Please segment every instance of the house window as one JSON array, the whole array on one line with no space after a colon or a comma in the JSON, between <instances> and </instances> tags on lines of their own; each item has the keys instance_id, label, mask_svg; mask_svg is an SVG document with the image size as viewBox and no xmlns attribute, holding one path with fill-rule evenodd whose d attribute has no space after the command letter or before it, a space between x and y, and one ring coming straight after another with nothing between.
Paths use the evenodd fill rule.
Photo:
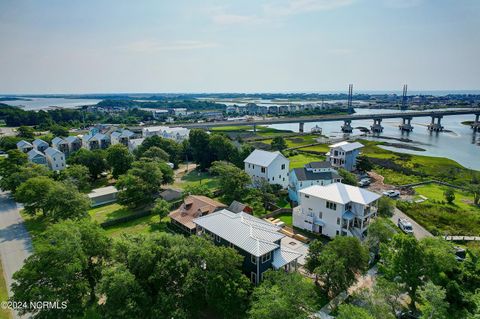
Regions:
<instances>
[{"instance_id":1,"label":"house window","mask_svg":"<svg viewBox=\"0 0 480 319\"><path fill-rule=\"evenodd\" d=\"M331 202L327 201L326 203L326 207L329 209L334 210L336 210L336 203Z\"/></svg>"},{"instance_id":2,"label":"house window","mask_svg":"<svg viewBox=\"0 0 480 319\"><path fill-rule=\"evenodd\" d=\"M251 272L251 282L254 284L258 283L256 281L256 277L257 277L255 272Z\"/></svg>"},{"instance_id":3,"label":"house window","mask_svg":"<svg viewBox=\"0 0 480 319\"><path fill-rule=\"evenodd\" d=\"M264 263L270 260L271 258L271 252L268 253L262 256L262 263Z\"/></svg>"},{"instance_id":4,"label":"house window","mask_svg":"<svg viewBox=\"0 0 480 319\"><path fill-rule=\"evenodd\" d=\"M310 198L308 197L310 196L305 194L304 197L306 198Z\"/></svg>"},{"instance_id":5,"label":"house window","mask_svg":"<svg viewBox=\"0 0 480 319\"><path fill-rule=\"evenodd\" d=\"M285 168L285 164L282 164L281 167L282 170L286 169Z\"/></svg>"},{"instance_id":6,"label":"house window","mask_svg":"<svg viewBox=\"0 0 480 319\"><path fill-rule=\"evenodd\" d=\"M251 263L255 265L256 263L256 256L252 255L251 255Z\"/></svg>"},{"instance_id":7,"label":"house window","mask_svg":"<svg viewBox=\"0 0 480 319\"><path fill-rule=\"evenodd\" d=\"M337 218L337 225L341 225L340 224L341 219L338 217Z\"/></svg>"},{"instance_id":8,"label":"house window","mask_svg":"<svg viewBox=\"0 0 480 319\"><path fill-rule=\"evenodd\" d=\"M236 246L232 243L230 243L229 246L230 248L234 248Z\"/></svg>"},{"instance_id":9,"label":"house window","mask_svg":"<svg viewBox=\"0 0 480 319\"><path fill-rule=\"evenodd\" d=\"M323 217L323 212L319 212L319 218L322 219Z\"/></svg>"},{"instance_id":10,"label":"house window","mask_svg":"<svg viewBox=\"0 0 480 319\"><path fill-rule=\"evenodd\" d=\"M339 235L339 231L337 229L336 234L337 235Z\"/></svg>"},{"instance_id":11,"label":"house window","mask_svg":"<svg viewBox=\"0 0 480 319\"><path fill-rule=\"evenodd\" d=\"M272 181L274 181L274 177L272 177Z\"/></svg>"},{"instance_id":12,"label":"house window","mask_svg":"<svg viewBox=\"0 0 480 319\"><path fill-rule=\"evenodd\" d=\"M266 172L266 168L265 167L261 167L261 172L264 173Z\"/></svg>"},{"instance_id":13,"label":"house window","mask_svg":"<svg viewBox=\"0 0 480 319\"><path fill-rule=\"evenodd\" d=\"M279 178L281 178L281 175L279 175Z\"/></svg>"},{"instance_id":14,"label":"house window","mask_svg":"<svg viewBox=\"0 0 480 319\"><path fill-rule=\"evenodd\" d=\"M219 237L221 236L215 235L215 240L216 242L220 242L221 238Z\"/></svg>"}]
</instances>

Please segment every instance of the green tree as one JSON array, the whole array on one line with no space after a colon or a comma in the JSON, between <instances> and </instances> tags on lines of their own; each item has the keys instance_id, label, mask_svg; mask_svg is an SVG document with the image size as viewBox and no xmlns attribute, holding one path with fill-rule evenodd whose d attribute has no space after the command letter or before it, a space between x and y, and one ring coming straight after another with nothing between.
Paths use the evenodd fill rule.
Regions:
<instances>
[{"instance_id":1,"label":"green tree","mask_svg":"<svg viewBox=\"0 0 480 319\"><path fill-rule=\"evenodd\" d=\"M101 150L96 150L92 151L82 148L71 155L68 159L68 164L77 164L82 165L88 168L90 173L90 177L95 180L100 174L104 172L109 168L106 159L105 151Z\"/></svg>"},{"instance_id":2,"label":"green tree","mask_svg":"<svg viewBox=\"0 0 480 319\"><path fill-rule=\"evenodd\" d=\"M170 203L163 199L159 198L155 200L154 208L153 206L152 210L152 214L157 215L160 217L160 222L169 214L171 206Z\"/></svg>"},{"instance_id":3,"label":"green tree","mask_svg":"<svg viewBox=\"0 0 480 319\"><path fill-rule=\"evenodd\" d=\"M444 197L447 202L447 203L452 204L455 199L455 195L454 191L450 188L447 188L444 192Z\"/></svg>"},{"instance_id":4,"label":"green tree","mask_svg":"<svg viewBox=\"0 0 480 319\"><path fill-rule=\"evenodd\" d=\"M418 289L423 283L423 279L427 271L425 263L425 257L424 252L420 245L414 237L401 234L396 234L388 244L381 244L381 263L379 269L383 272L385 279L394 280L405 285L405 289L411 300L410 307L415 310L415 304L417 300L417 293Z\"/></svg>"},{"instance_id":5,"label":"green tree","mask_svg":"<svg viewBox=\"0 0 480 319\"><path fill-rule=\"evenodd\" d=\"M254 182L254 188L249 190L251 194L250 196L258 198L263 204L263 207L266 208L268 207L270 203L275 203L278 199L278 195L277 197L278 192L273 185L269 183L265 179L261 179Z\"/></svg>"},{"instance_id":6,"label":"green tree","mask_svg":"<svg viewBox=\"0 0 480 319\"><path fill-rule=\"evenodd\" d=\"M58 221L68 219L78 219L88 216L87 212L90 207L91 203L87 196L79 192L77 188L72 184L56 182L53 187L48 191L45 206L48 216L54 221Z\"/></svg>"},{"instance_id":7,"label":"green tree","mask_svg":"<svg viewBox=\"0 0 480 319\"><path fill-rule=\"evenodd\" d=\"M371 252L378 255L380 248L380 244L384 243L386 244L392 239L396 232L396 230L392 227L387 219L379 217L371 222L368 228L367 236L365 242Z\"/></svg>"},{"instance_id":8,"label":"green tree","mask_svg":"<svg viewBox=\"0 0 480 319\"><path fill-rule=\"evenodd\" d=\"M271 149L274 150L281 151L287 148L287 144L285 140L282 136L277 136L273 138L271 144Z\"/></svg>"},{"instance_id":9,"label":"green tree","mask_svg":"<svg viewBox=\"0 0 480 319\"><path fill-rule=\"evenodd\" d=\"M315 273L320 279L326 292L332 296L336 295L351 286L355 281L356 275L362 272L366 269L368 262L368 253L366 249L356 237L351 237L337 236L332 241L325 245L319 256L318 265L315 269Z\"/></svg>"},{"instance_id":10,"label":"green tree","mask_svg":"<svg viewBox=\"0 0 480 319\"><path fill-rule=\"evenodd\" d=\"M21 166L12 166L11 170L7 176L3 176L0 180L0 184L1 188L5 190L10 190L14 194L19 186L30 178L42 176L50 176L51 172L47 167L43 165L39 165L31 163L28 163Z\"/></svg>"},{"instance_id":11,"label":"green tree","mask_svg":"<svg viewBox=\"0 0 480 319\"><path fill-rule=\"evenodd\" d=\"M237 148L225 135L216 133L218 134L212 134L209 138L209 143L208 148L211 153L211 157L212 161L223 161L234 162L237 158L239 152Z\"/></svg>"},{"instance_id":12,"label":"green tree","mask_svg":"<svg viewBox=\"0 0 480 319\"><path fill-rule=\"evenodd\" d=\"M109 147L107 150L106 160L112 169L112 174L114 178L118 178L121 175L125 173L130 169L131 165L135 158L125 146L121 144L117 144Z\"/></svg>"},{"instance_id":13,"label":"green tree","mask_svg":"<svg viewBox=\"0 0 480 319\"><path fill-rule=\"evenodd\" d=\"M162 149L156 146L152 146L141 155L143 156L141 157L148 158L159 161L163 161L168 162L169 160L169 155Z\"/></svg>"},{"instance_id":14,"label":"green tree","mask_svg":"<svg viewBox=\"0 0 480 319\"><path fill-rule=\"evenodd\" d=\"M392 217L395 209L395 201L388 197L384 196L382 196L378 201L378 208L377 212L379 216L384 217Z\"/></svg>"},{"instance_id":15,"label":"green tree","mask_svg":"<svg viewBox=\"0 0 480 319\"><path fill-rule=\"evenodd\" d=\"M65 181L74 185L81 191L85 191L89 190L91 186L89 180L89 171L86 166L77 164L73 164L68 166L68 167L60 172L60 179Z\"/></svg>"},{"instance_id":16,"label":"green tree","mask_svg":"<svg viewBox=\"0 0 480 319\"><path fill-rule=\"evenodd\" d=\"M147 161L137 161L132 164L132 168L125 174L120 176L117 182L116 186L119 191L118 198L120 203L133 207L135 207L153 202L155 193L156 194L160 191L163 180L163 174L157 162Z\"/></svg>"},{"instance_id":17,"label":"green tree","mask_svg":"<svg viewBox=\"0 0 480 319\"><path fill-rule=\"evenodd\" d=\"M319 240L315 240L310 243L307 256L306 259L305 267L311 274L315 274L315 283L319 282L318 281L318 277L315 271L320 265L321 263L320 258L321 260L322 255L321 255L324 244Z\"/></svg>"},{"instance_id":18,"label":"green tree","mask_svg":"<svg viewBox=\"0 0 480 319\"><path fill-rule=\"evenodd\" d=\"M51 133L55 136L66 137L68 137L69 133L68 127L67 129L66 127L56 124L52 125L51 125L49 129Z\"/></svg>"},{"instance_id":19,"label":"green tree","mask_svg":"<svg viewBox=\"0 0 480 319\"><path fill-rule=\"evenodd\" d=\"M145 139L136 151L137 157L139 158L143 157L143 153L152 147L157 147L165 151L169 156L169 160L178 168L178 164L182 158L182 145L178 143L171 139L168 139L157 136L152 136Z\"/></svg>"},{"instance_id":20,"label":"green tree","mask_svg":"<svg viewBox=\"0 0 480 319\"><path fill-rule=\"evenodd\" d=\"M227 201L238 200L242 200L248 191L248 186L251 182L250 176L242 170L230 163L226 162L214 162L210 170L211 173L214 174L219 175L220 179L220 186Z\"/></svg>"},{"instance_id":21,"label":"green tree","mask_svg":"<svg viewBox=\"0 0 480 319\"><path fill-rule=\"evenodd\" d=\"M192 151L193 160L198 164L200 169L204 170L210 167L213 161L213 157L209 146L210 141L210 137L208 133L203 130L199 129L192 129L189 134L189 141L190 147Z\"/></svg>"},{"instance_id":22,"label":"green tree","mask_svg":"<svg viewBox=\"0 0 480 319\"><path fill-rule=\"evenodd\" d=\"M314 286L299 273L288 273L281 271L276 271L268 270L264 275L263 281L259 286L255 288L252 297L252 305L249 311L249 318L254 319L272 319L276 318L291 319L309 318L314 309L313 307L316 294L314 290Z\"/></svg>"},{"instance_id":23,"label":"green tree","mask_svg":"<svg viewBox=\"0 0 480 319\"><path fill-rule=\"evenodd\" d=\"M199 195L209 197L213 197L213 194L209 186L205 184L201 185L190 184L185 186L183 192L185 196L190 195Z\"/></svg>"},{"instance_id":24,"label":"green tree","mask_svg":"<svg viewBox=\"0 0 480 319\"><path fill-rule=\"evenodd\" d=\"M14 136L4 136L0 137L0 149L4 151L12 150L17 148L16 144L21 140L21 138Z\"/></svg>"},{"instance_id":25,"label":"green tree","mask_svg":"<svg viewBox=\"0 0 480 319\"><path fill-rule=\"evenodd\" d=\"M349 304L343 304L339 306L338 311L338 315L335 317L338 319L376 319L371 315L370 315L368 311L360 307Z\"/></svg>"},{"instance_id":26,"label":"green tree","mask_svg":"<svg viewBox=\"0 0 480 319\"><path fill-rule=\"evenodd\" d=\"M423 251L425 260L426 272L428 278L436 284L440 285L450 272L451 272L457 267L458 263L455 258L455 251L453 245L449 242L441 238L427 237L420 241L420 246Z\"/></svg>"},{"instance_id":27,"label":"green tree","mask_svg":"<svg viewBox=\"0 0 480 319\"><path fill-rule=\"evenodd\" d=\"M446 294L445 289L435 285L431 282L427 282L419 291L419 300L420 304L419 309L422 314L420 318L423 319L441 319L448 318L447 314L448 304L445 300Z\"/></svg>"},{"instance_id":28,"label":"green tree","mask_svg":"<svg viewBox=\"0 0 480 319\"><path fill-rule=\"evenodd\" d=\"M356 176L352 173L344 169L340 168L338 171L339 175L343 178L342 183L349 185L356 186L358 186L358 182Z\"/></svg>"},{"instance_id":29,"label":"green tree","mask_svg":"<svg viewBox=\"0 0 480 319\"><path fill-rule=\"evenodd\" d=\"M17 136L26 139L33 139L34 137L34 130L32 127L21 125L17 130Z\"/></svg>"},{"instance_id":30,"label":"green tree","mask_svg":"<svg viewBox=\"0 0 480 319\"><path fill-rule=\"evenodd\" d=\"M167 163L163 162L158 162L157 160L157 162L162 173L162 184L172 184L174 181L174 172L173 170Z\"/></svg>"},{"instance_id":31,"label":"green tree","mask_svg":"<svg viewBox=\"0 0 480 319\"><path fill-rule=\"evenodd\" d=\"M99 291L105 298L105 302L98 306L103 318L119 318L123 317L140 318L198 318L202 312L209 311L219 317L230 318L241 317L247 307L250 283L241 271L242 257L230 248L216 246L211 242L196 236L187 238L163 233L161 234L134 236L126 236L113 244L112 268L104 271Z\"/></svg>"},{"instance_id":32,"label":"green tree","mask_svg":"<svg viewBox=\"0 0 480 319\"><path fill-rule=\"evenodd\" d=\"M480 206L480 185L471 185L470 188L470 192L472 193L473 197L474 204L478 206L479 204Z\"/></svg>"},{"instance_id":33,"label":"green tree","mask_svg":"<svg viewBox=\"0 0 480 319\"><path fill-rule=\"evenodd\" d=\"M56 182L49 178L44 176L40 176L38 177L34 177L29 179L19 186L15 194L15 200L20 203L24 204L24 209L26 213L33 216L37 214L37 212L41 212L44 216L48 215L47 203L49 199L51 191L55 188Z\"/></svg>"},{"instance_id":34,"label":"green tree","mask_svg":"<svg viewBox=\"0 0 480 319\"><path fill-rule=\"evenodd\" d=\"M372 170L373 169L373 165L368 157L364 155L361 155L357 157L356 166L357 170L364 172L367 172Z\"/></svg>"},{"instance_id":35,"label":"green tree","mask_svg":"<svg viewBox=\"0 0 480 319\"><path fill-rule=\"evenodd\" d=\"M96 293L95 289L110 246L109 241L100 227L86 220L80 221L67 221L53 225L41 236L33 254L27 258L23 267L13 275L15 281L12 285L13 301L25 302L50 301L48 302L66 301L68 306L64 309L57 309L53 311L47 308L34 309L30 307L24 308L19 312L23 314L28 313L37 318L76 318L83 317L88 306L94 304L96 300Z\"/></svg>"}]
</instances>

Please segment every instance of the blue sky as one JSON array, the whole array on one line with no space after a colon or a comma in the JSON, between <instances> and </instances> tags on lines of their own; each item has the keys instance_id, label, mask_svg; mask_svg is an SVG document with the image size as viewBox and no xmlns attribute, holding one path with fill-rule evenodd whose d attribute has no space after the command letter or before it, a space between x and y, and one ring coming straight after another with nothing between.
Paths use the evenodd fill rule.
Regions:
<instances>
[{"instance_id":1,"label":"blue sky","mask_svg":"<svg viewBox=\"0 0 480 319\"><path fill-rule=\"evenodd\" d=\"M215 1L211 0L139 1L103 0L94 1L0 0L0 93L74 93L119 92L298 92L346 90L349 83L354 83L356 90L400 90L404 82L412 90L480 89L480 0L269 0Z\"/></svg>"}]
</instances>

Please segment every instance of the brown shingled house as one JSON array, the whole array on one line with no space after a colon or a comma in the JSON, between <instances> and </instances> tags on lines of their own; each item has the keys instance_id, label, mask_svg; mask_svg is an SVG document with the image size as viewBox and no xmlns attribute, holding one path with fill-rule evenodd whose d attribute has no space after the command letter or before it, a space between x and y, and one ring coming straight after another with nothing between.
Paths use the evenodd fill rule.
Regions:
<instances>
[{"instance_id":1,"label":"brown shingled house","mask_svg":"<svg viewBox=\"0 0 480 319\"><path fill-rule=\"evenodd\" d=\"M181 229L181 230L190 234L194 234L197 226L193 223L193 219L212 213L216 211L228 207L221 203L209 198L205 196L191 195L186 197L184 201L179 208L169 213L169 217L171 218L171 223L175 225Z\"/></svg>"}]
</instances>

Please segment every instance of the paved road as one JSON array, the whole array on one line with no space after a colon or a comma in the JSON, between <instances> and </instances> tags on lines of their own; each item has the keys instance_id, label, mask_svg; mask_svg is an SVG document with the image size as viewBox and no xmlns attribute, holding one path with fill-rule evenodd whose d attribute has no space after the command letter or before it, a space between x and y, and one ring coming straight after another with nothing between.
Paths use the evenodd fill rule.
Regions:
<instances>
[{"instance_id":1,"label":"paved road","mask_svg":"<svg viewBox=\"0 0 480 319\"><path fill-rule=\"evenodd\" d=\"M414 235L417 239L421 239L427 237L433 237L433 235L420 225L401 211L399 209L395 208L394 214L391 218L392 221L396 226L399 218L404 218L410 221L412 225L413 229Z\"/></svg>"},{"instance_id":2,"label":"paved road","mask_svg":"<svg viewBox=\"0 0 480 319\"><path fill-rule=\"evenodd\" d=\"M23 266L24 260L33 252L31 239L24 225L23 220L19 214L19 210L14 200L10 198L10 193L1 191L0 194L0 257L2 262L6 283L8 287L9 295L11 295L10 286L13 280L12 279L13 274ZM19 318L15 313L13 318ZM26 316L22 316L24 319Z\"/></svg>"}]
</instances>

